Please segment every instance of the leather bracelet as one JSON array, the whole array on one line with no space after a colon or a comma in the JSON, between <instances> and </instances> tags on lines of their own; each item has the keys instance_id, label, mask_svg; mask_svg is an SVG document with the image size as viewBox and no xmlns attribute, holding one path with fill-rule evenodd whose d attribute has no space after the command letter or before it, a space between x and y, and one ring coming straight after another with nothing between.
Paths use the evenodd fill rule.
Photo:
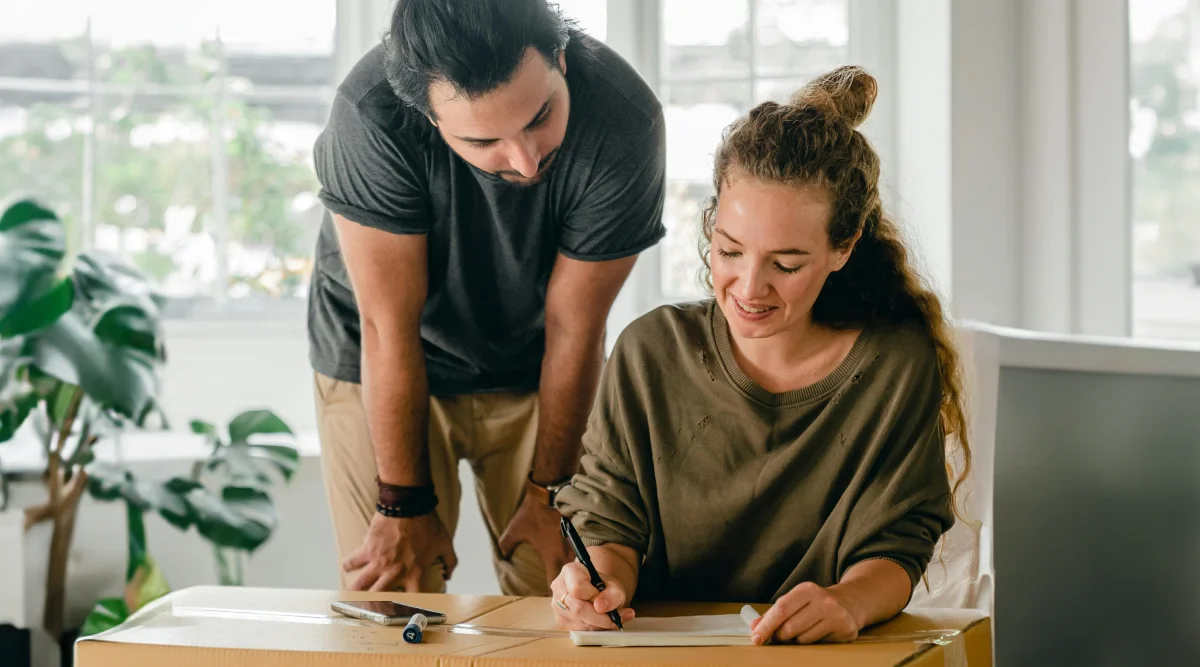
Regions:
<instances>
[{"instance_id":1,"label":"leather bracelet","mask_svg":"<svg viewBox=\"0 0 1200 667\"><path fill-rule=\"evenodd\" d=\"M376 508L379 513L395 518L405 518L422 516L433 512L437 505L438 501L433 485L413 486L405 486L386 484L377 477L376 480L379 490Z\"/></svg>"}]
</instances>

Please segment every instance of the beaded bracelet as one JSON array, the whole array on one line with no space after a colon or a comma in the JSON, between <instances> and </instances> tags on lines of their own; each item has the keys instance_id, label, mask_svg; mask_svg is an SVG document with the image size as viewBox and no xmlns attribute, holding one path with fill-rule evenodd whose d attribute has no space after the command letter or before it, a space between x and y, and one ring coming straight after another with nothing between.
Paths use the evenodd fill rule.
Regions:
<instances>
[{"instance_id":1,"label":"beaded bracelet","mask_svg":"<svg viewBox=\"0 0 1200 667\"><path fill-rule=\"evenodd\" d=\"M438 502L433 485L415 486L403 486L387 484L376 478L379 492L376 509L379 513L392 518L406 518L423 516L434 511Z\"/></svg>"}]
</instances>

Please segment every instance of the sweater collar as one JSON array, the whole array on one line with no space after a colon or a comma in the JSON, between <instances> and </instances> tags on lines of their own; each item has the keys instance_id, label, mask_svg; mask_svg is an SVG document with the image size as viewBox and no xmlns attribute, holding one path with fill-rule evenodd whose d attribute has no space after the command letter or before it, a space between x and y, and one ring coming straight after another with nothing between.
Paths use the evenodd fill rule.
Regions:
<instances>
[{"instance_id":1,"label":"sweater collar","mask_svg":"<svg viewBox=\"0 0 1200 667\"><path fill-rule=\"evenodd\" d=\"M872 334L870 329L864 329L842 362L826 377L808 386L780 393L773 393L760 386L743 371L737 362L733 350L733 344L728 322L719 306L712 300L709 309L710 331L723 368L727 376L740 390L751 398L768 406L779 407L793 406L822 398L835 390L847 380L858 365L866 350Z\"/></svg>"}]
</instances>

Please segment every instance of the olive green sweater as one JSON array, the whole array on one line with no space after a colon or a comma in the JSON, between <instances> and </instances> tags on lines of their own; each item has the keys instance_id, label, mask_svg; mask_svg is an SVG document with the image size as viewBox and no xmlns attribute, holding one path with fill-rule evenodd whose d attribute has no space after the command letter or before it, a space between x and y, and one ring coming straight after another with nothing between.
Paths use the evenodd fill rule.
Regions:
<instances>
[{"instance_id":1,"label":"olive green sweater","mask_svg":"<svg viewBox=\"0 0 1200 667\"><path fill-rule=\"evenodd\" d=\"M604 370L595 408L585 433L582 471L557 496L557 508L572 520L587 544L615 543L630 546L644 556L635 599L771 602L804 581L831 586L854 564L872 558L887 558L904 567L914 585L920 580L940 536L953 525L939 414L941 391L934 342L914 324L864 330L843 362L826 378L806 388L779 394L767 392L739 369L732 352L728 323L712 301L659 308L636 321L622 333Z\"/></svg>"}]
</instances>

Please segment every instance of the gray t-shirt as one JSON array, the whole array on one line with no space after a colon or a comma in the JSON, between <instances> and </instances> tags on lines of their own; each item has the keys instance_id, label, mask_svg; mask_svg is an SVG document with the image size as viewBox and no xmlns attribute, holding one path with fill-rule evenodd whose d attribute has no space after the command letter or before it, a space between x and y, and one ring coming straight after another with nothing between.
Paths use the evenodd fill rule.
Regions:
<instances>
[{"instance_id":1,"label":"gray t-shirt","mask_svg":"<svg viewBox=\"0 0 1200 667\"><path fill-rule=\"evenodd\" d=\"M375 48L358 63L338 89L329 121L314 148L315 167L321 186L319 196L327 210L364 225L399 234L428 235L428 294L420 325L431 395L536 390L544 351L544 305L550 272L558 253L577 260L602 261L631 256L657 243L666 234L661 220L665 189L665 132L661 104L636 71L607 46L582 34L573 34L567 50L567 81L572 99L567 131L551 172L536 186L516 186L471 166L450 149L426 117L402 104L384 79L382 45ZM310 288L308 326L311 364L317 372L343 381L360 382L360 317L329 213L319 233ZM399 274L412 269L397 264Z\"/></svg>"}]
</instances>

